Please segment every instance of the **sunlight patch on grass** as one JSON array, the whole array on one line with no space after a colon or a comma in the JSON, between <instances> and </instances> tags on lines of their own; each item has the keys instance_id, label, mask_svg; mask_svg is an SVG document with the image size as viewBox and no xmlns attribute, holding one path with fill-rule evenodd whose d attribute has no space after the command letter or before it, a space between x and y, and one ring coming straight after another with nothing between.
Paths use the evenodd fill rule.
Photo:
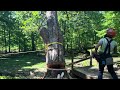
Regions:
<instances>
[{"instance_id":1,"label":"sunlight patch on grass","mask_svg":"<svg viewBox=\"0 0 120 90\"><path fill-rule=\"evenodd\" d=\"M5 76L0 76L0 79L19 79L19 77L15 77Z\"/></svg>"},{"instance_id":2,"label":"sunlight patch on grass","mask_svg":"<svg viewBox=\"0 0 120 90\"><path fill-rule=\"evenodd\" d=\"M10 58L0 58L0 60L8 60Z\"/></svg>"},{"instance_id":3,"label":"sunlight patch on grass","mask_svg":"<svg viewBox=\"0 0 120 90\"><path fill-rule=\"evenodd\" d=\"M90 66L90 60L87 60L79 63L83 65L81 66ZM98 66L98 64L96 60L94 59L92 59L92 65L94 66Z\"/></svg>"},{"instance_id":4,"label":"sunlight patch on grass","mask_svg":"<svg viewBox=\"0 0 120 90\"><path fill-rule=\"evenodd\" d=\"M20 69L20 70L17 71L24 71Z\"/></svg>"},{"instance_id":5,"label":"sunlight patch on grass","mask_svg":"<svg viewBox=\"0 0 120 90\"><path fill-rule=\"evenodd\" d=\"M14 60L17 61L21 61L19 60Z\"/></svg>"},{"instance_id":6,"label":"sunlight patch on grass","mask_svg":"<svg viewBox=\"0 0 120 90\"><path fill-rule=\"evenodd\" d=\"M31 69L35 69L44 68L46 67L46 63L44 62L40 62L42 63L38 63L34 65L30 66L22 67L22 69L29 69L27 68Z\"/></svg>"},{"instance_id":7,"label":"sunlight patch on grass","mask_svg":"<svg viewBox=\"0 0 120 90\"><path fill-rule=\"evenodd\" d=\"M78 65L76 64L84 66L89 66L90 64L90 59L83 61L75 64L73 65ZM98 63L97 62L93 57L92 62L93 67L94 66L98 66ZM72 62L71 59L65 59L66 63L66 65L67 65ZM81 59L74 59L74 62L79 60Z\"/></svg>"},{"instance_id":8,"label":"sunlight patch on grass","mask_svg":"<svg viewBox=\"0 0 120 90\"><path fill-rule=\"evenodd\" d=\"M25 63L30 64L32 62L27 62Z\"/></svg>"}]
</instances>

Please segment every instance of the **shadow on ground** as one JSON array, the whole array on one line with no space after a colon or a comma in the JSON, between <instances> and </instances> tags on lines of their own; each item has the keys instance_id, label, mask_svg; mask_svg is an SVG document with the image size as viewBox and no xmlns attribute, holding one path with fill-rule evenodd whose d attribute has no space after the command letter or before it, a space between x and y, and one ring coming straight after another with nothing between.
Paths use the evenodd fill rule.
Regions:
<instances>
[{"instance_id":1,"label":"shadow on ground","mask_svg":"<svg viewBox=\"0 0 120 90\"><path fill-rule=\"evenodd\" d=\"M84 72L84 74L88 75L89 74L90 76L96 76L97 77L98 74L98 68L94 68L90 66L85 66L85 67L76 67L74 69L81 72ZM105 78L109 78L109 79L112 79L111 75L108 73L107 68L105 67L104 74L103 74ZM120 69L117 68L114 68L116 73L117 73L119 79L120 78L120 73L119 72L120 72ZM85 72L87 72L85 73Z\"/></svg>"},{"instance_id":2,"label":"shadow on ground","mask_svg":"<svg viewBox=\"0 0 120 90\"><path fill-rule=\"evenodd\" d=\"M45 56L41 54L39 54L39 56L35 54L25 54L27 55L23 55L18 57L13 57L9 58L11 57L7 58L8 57L4 58L0 58L0 75L10 76L12 77L19 76L17 77L22 76L20 77L24 76L26 77L29 76L27 77L37 76L35 75L43 76L44 72L42 72L39 70L37 69L44 68L45 66ZM26 67L28 68L23 68Z\"/></svg>"}]
</instances>

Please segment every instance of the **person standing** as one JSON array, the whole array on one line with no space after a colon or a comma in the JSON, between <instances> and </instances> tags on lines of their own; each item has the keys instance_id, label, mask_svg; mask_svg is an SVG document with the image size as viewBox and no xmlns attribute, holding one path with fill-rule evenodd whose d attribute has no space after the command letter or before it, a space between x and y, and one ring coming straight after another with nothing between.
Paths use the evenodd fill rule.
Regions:
<instances>
[{"instance_id":1,"label":"person standing","mask_svg":"<svg viewBox=\"0 0 120 90\"><path fill-rule=\"evenodd\" d=\"M99 61L99 66L98 79L103 79L103 77L104 67L107 66L108 71L111 75L113 79L118 79L118 77L115 72L113 66L113 59L112 54L118 53L117 52L117 42L114 40L113 39L116 35L115 29L111 28L109 28L106 33L105 37L100 39L98 43L95 47L95 54L99 56L99 58L98 63ZM99 46L100 48L98 52L98 50Z\"/></svg>"}]
</instances>

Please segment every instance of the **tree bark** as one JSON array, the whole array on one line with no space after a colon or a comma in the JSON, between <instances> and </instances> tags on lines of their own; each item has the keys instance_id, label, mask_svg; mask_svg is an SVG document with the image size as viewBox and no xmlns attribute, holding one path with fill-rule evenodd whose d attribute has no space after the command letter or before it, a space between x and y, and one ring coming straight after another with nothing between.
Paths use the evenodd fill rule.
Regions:
<instances>
[{"instance_id":1,"label":"tree bark","mask_svg":"<svg viewBox=\"0 0 120 90\"><path fill-rule=\"evenodd\" d=\"M64 72L65 75L62 77L66 77L67 76L65 68L65 62L63 48L63 37L58 24L57 13L56 11L48 11L46 12L47 20L47 28L43 27L44 28L40 29L40 35L41 35L46 46L46 60L47 68L47 72L45 76L45 78L57 78L58 73L61 73L61 71ZM51 68L53 69L50 69ZM61 70L62 69L64 70Z\"/></svg>"},{"instance_id":2,"label":"tree bark","mask_svg":"<svg viewBox=\"0 0 120 90\"><path fill-rule=\"evenodd\" d=\"M19 39L18 43L19 51L20 53L20 36L17 38Z\"/></svg>"},{"instance_id":3,"label":"tree bark","mask_svg":"<svg viewBox=\"0 0 120 90\"><path fill-rule=\"evenodd\" d=\"M5 27L4 30L4 43L5 47L4 45L5 49L5 53L7 53L7 45L6 40L6 36Z\"/></svg>"},{"instance_id":4,"label":"tree bark","mask_svg":"<svg viewBox=\"0 0 120 90\"><path fill-rule=\"evenodd\" d=\"M26 52L26 38L24 36L24 52Z\"/></svg>"},{"instance_id":5,"label":"tree bark","mask_svg":"<svg viewBox=\"0 0 120 90\"><path fill-rule=\"evenodd\" d=\"M10 49L11 42L10 33L11 35L10 28L9 31L9 54L11 51L11 47Z\"/></svg>"},{"instance_id":6,"label":"tree bark","mask_svg":"<svg viewBox=\"0 0 120 90\"><path fill-rule=\"evenodd\" d=\"M31 35L32 47L32 51L35 51L35 46L34 39L35 41L34 37L34 33L32 31Z\"/></svg>"}]
</instances>

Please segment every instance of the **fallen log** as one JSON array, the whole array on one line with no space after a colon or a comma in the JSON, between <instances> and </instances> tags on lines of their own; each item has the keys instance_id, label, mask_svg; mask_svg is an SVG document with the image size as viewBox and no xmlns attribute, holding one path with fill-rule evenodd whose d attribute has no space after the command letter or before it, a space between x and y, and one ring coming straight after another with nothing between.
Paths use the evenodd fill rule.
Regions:
<instances>
[{"instance_id":1,"label":"fallen log","mask_svg":"<svg viewBox=\"0 0 120 90\"><path fill-rule=\"evenodd\" d=\"M82 59L69 64L67 65L72 65L78 63L89 59L93 57L92 56L88 56L90 57L84 58Z\"/></svg>"}]
</instances>

